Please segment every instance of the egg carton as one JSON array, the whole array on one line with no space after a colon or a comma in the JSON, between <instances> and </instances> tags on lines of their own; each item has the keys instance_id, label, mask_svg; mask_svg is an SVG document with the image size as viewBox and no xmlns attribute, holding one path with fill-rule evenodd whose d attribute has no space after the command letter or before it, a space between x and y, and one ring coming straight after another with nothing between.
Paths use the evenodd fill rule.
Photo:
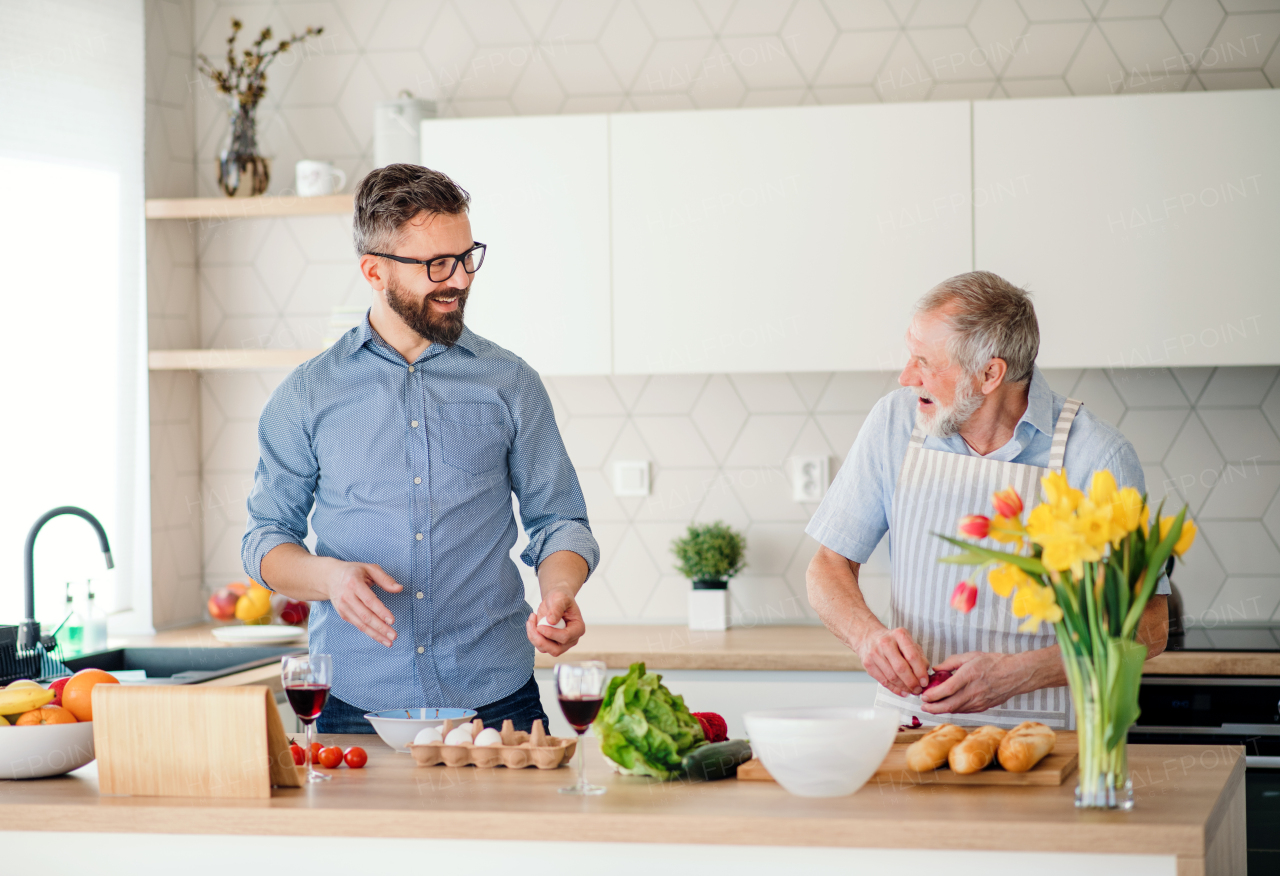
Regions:
<instances>
[{"instance_id":1,"label":"egg carton","mask_svg":"<svg viewBox=\"0 0 1280 876\"><path fill-rule=\"evenodd\" d=\"M502 745L477 746L472 743L447 745L442 742L409 745L409 750L418 766L444 765L454 767L473 765L480 768L489 768L500 766L516 769L532 766L542 769L554 769L569 762L576 750L578 739L548 736L540 720L534 721L530 732L514 731L512 720L504 720L501 730ZM446 737L454 727L452 719L446 719L441 728L442 736ZM473 738L483 727L482 721L477 717L471 722L474 727Z\"/></svg>"}]
</instances>

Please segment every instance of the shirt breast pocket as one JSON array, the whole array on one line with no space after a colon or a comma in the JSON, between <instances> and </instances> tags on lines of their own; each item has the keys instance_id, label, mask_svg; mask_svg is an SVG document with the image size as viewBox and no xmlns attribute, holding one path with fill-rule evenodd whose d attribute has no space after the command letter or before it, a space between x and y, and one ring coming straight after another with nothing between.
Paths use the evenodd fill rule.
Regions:
<instances>
[{"instance_id":1,"label":"shirt breast pocket","mask_svg":"<svg viewBox=\"0 0 1280 876\"><path fill-rule=\"evenodd\" d=\"M474 475L486 474L502 466L506 461L509 445L505 420L502 409L499 405L479 403L447 403L439 406L439 429L442 461L452 468Z\"/></svg>"}]
</instances>

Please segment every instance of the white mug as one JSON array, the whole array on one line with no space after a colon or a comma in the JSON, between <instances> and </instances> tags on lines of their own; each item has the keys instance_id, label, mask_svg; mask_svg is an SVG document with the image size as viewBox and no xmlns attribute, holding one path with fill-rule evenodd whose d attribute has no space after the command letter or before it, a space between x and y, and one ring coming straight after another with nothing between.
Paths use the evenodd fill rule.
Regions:
<instances>
[{"instance_id":1,"label":"white mug","mask_svg":"<svg viewBox=\"0 0 1280 876\"><path fill-rule=\"evenodd\" d=\"M298 196L309 197L330 195L342 190L346 183L346 176L344 172L327 162L311 160L301 160L296 163L296 188Z\"/></svg>"}]
</instances>

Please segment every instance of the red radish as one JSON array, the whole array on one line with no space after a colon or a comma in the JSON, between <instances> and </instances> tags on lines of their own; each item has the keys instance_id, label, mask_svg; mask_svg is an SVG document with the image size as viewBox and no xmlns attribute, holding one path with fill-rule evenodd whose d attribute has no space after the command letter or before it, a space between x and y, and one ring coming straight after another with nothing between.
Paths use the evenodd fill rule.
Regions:
<instances>
[{"instance_id":1,"label":"red radish","mask_svg":"<svg viewBox=\"0 0 1280 876\"><path fill-rule=\"evenodd\" d=\"M712 743L727 741L727 724L724 718L716 713L706 712L690 713L700 724L707 742Z\"/></svg>"}]
</instances>

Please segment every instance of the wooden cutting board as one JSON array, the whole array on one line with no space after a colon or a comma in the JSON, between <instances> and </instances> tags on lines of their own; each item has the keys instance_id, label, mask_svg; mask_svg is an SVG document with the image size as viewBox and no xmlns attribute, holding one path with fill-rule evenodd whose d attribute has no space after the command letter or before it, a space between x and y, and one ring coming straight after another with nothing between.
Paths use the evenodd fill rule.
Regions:
<instances>
[{"instance_id":1,"label":"wooden cutting board","mask_svg":"<svg viewBox=\"0 0 1280 876\"><path fill-rule=\"evenodd\" d=\"M1076 770L1078 745L1075 731L1058 731L1054 751L1029 771L1022 773L1009 773L995 764L980 772L964 775L958 774L945 767L924 774L906 768L906 749L923 731L903 731L870 781L884 786L899 787L928 784L1028 786L1059 786ZM754 759L738 767L737 779L747 781L773 781L772 777L759 759ZM902 739L909 732L916 734L912 739Z\"/></svg>"}]
</instances>

